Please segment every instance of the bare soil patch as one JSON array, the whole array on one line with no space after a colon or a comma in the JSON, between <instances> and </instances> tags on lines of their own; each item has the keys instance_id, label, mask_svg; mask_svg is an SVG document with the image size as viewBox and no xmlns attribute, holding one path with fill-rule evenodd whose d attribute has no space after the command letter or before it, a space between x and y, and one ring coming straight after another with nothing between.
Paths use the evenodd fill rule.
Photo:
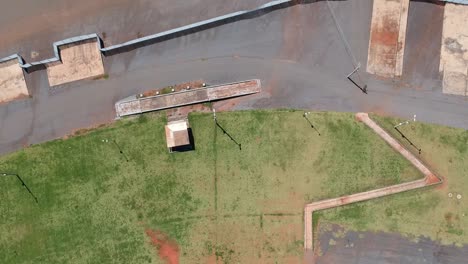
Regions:
<instances>
[{"instance_id":1,"label":"bare soil patch","mask_svg":"<svg viewBox=\"0 0 468 264\"><path fill-rule=\"evenodd\" d=\"M148 229L144 232L146 232L147 236L151 238L151 243L155 248L158 252L159 257L163 260L168 264L179 264L179 248L177 244L166 235L159 231L155 231Z\"/></svg>"}]
</instances>

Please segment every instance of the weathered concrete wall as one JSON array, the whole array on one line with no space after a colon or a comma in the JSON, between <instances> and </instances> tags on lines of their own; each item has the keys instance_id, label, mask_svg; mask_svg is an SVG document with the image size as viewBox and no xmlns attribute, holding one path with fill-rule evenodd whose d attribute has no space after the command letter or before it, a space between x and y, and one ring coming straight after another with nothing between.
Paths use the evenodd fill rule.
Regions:
<instances>
[{"instance_id":1,"label":"weathered concrete wall","mask_svg":"<svg viewBox=\"0 0 468 264\"><path fill-rule=\"evenodd\" d=\"M444 10L444 19L443 24L441 53L439 70L443 75L443 92L449 94L468 96L468 6L447 3Z\"/></svg>"},{"instance_id":2,"label":"weathered concrete wall","mask_svg":"<svg viewBox=\"0 0 468 264\"><path fill-rule=\"evenodd\" d=\"M260 6L252 10L240 11L221 16L180 27L144 37L135 39L124 43L108 47L104 47L102 41L97 34L84 35L70 38L53 43L54 57L36 62L25 63L22 57L18 54L14 54L10 56L0 59L0 63L17 59L19 66L27 72L48 69L49 81L51 86L88 78L99 75L103 68L96 59L92 62L95 67L82 71L79 65L69 65L74 61L78 63L90 60L81 51L81 56L71 56L70 60L66 61L60 54L60 48L65 46L74 45L79 46L81 42L96 41L98 45L98 50L105 56L111 55L132 50L141 47L163 41L183 35L198 31L207 29L236 21L256 17L275 10L300 3L300 1L294 0L275 0ZM0 78L0 82L5 81Z\"/></svg>"},{"instance_id":3,"label":"weathered concrete wall","mask_svg":"<svg viewBox=\"0 0 468 264\"><path fill-rule=\"evenodd\" d=\"M409 4L409 0L375 0L373 7L368 54L367 71L370 73L385 77L393 77L402 75L406 30Z\"/></svg>"}]
</instances>

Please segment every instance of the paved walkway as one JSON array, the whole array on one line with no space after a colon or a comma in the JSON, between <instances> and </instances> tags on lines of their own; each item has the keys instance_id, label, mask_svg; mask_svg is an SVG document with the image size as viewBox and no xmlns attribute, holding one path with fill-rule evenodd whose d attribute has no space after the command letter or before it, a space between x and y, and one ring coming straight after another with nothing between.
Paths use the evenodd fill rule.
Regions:
<instances>
[{"instance_id":1,"label":"paved walkway","mask_svg":"<svg viewBox=\"0 0 468 264\"><path fill-rule=\"evenodd\" d=\"M440 183L443 181L433 173L421 161L405 148L396 140L370 118L367 113L357 113L356 118L366 124L393 148L406 158L409 161L424 175L424 178L410 182L395 185L377 189L336 198L324 200L308 204L306 204L304 211L304 248L307 250L313 250L313 232L312 228L313 224L312 218L313 212L349 204L368 200L393 194L425 187Z\"/></svg>"}]
</instances>

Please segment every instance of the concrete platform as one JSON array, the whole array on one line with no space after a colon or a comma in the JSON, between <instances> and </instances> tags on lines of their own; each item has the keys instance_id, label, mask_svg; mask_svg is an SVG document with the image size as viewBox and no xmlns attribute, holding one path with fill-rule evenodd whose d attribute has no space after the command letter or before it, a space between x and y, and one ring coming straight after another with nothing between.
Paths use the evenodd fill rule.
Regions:
<instances>
[{"instance_id":1,"label":"concrete platform","mask_svg":"<svg viewBox=\"0 0 468 264\"><path fill-rule=\"evenodd\" d=\"M367 69L369 73L391 78L402 75L405 44L405 39L409 5L409 0L374 0L373 7L368 54Z\"/></svg>"},{"instance_id":2,"label":"concrete platform","mask_svg":"<svg viewBox=\"0 0 468 264\"><path fill-rule=\"evenodd\" d=\"M0 63L0 103L9 102L16 99L28 97L29 94L25 80L24 75L23 69L19 65L16 59L14 59L6 62Z\"/></svg>"},{"instance_id":3,"label":"concrete platform","mask_svg":"<svg viewBox=\"0 0 468 264\"><path fill-rule=\"evenodd\" d=\"M119 117L166 109L205 102L214 101L236 97L258 93L261 89L261 81L257 79L240 82L210 86L203 88L188 90L161 95L138 98L134 96L124 99L115 103L116 114Z\"/></svg>"},{"instance_id":4,"label":"concrete platform","mask_svg":"<svg viewBox=\"0 0 468 264\"><path fill-rule=\"evenodd\" d=\"M77 44L64 45L59 47L59 50L62 62L55 63L47 66L47 71L49 83L50 86L55 86L79 80L92 78L101 76L105 74L100 50L96 41L87 41Z\"/></svg>"},{"instance_id":5,"label":"concrete platform","mask_svg":"<svg viewBox=\"0 0 468 264\"><path fill-rule=\"evenodd\" d=\"M442 43L440 65L439 69L443 74L443 93L457 95L468 96L468 6L448 3L445 5L442 38Z\"/></svg>"},{"instance_id":6,"label":"concrete platform","mask_svg":"<svg viewBox=\"0 0 468 264\"><path fill-rule=\"evenodd\" d=\"M445 245L425 237L412 238L396 233L372 232L364 232L346 231L346 229L337 225L326 224L320 226L318 233L320 244L320 250L322 255L317 258L314 264L334 264L338 263L381 264L454 264L465 263L468 258L468 246ZM421 225L431 225L431 221L421 221Z\"/></svg>"}]
</instances>

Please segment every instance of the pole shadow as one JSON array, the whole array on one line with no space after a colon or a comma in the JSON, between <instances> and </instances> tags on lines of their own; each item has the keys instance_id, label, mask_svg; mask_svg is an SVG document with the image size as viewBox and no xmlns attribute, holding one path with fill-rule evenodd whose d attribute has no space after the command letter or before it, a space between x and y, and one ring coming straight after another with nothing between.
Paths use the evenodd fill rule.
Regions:
<instances>
[{"instance_id":1,"label":"pole shadow","mask_svg":"<svg viewBox=\"0 0 468 264\"><path fill-rule=\"evenodd\" d=\"M112 140L112 141L118 149L120 153L125 159L128 163L129 161L129 159L123 151L119 144L114 140Z\"/></svg>"},{"instance_id":2,"label":"pole shadow","mask_svg":"<svg viewBox=\"0 0 468 264\"><path fill-rule=\"evenodd\" d=\"M409 139L396 127L393 128L396 130L408 143L409 141L409 144L417 150L418 150L419 154L421 154L421 148L419 148Z\"/></svg>"},{"instance_id":3,"label":"pole shadow","mask_svg":"<svg viewBox=\"0 0 468 264\"><path fill-rule=\"evenodd\" d=\"M19 175L15 173L7 173L1 172L3 173L0 173L1 176L14 176L19 180L22 185L28 192L33 198L38 205L38 200L37 198Z\"/></svg>"},{"instance_id":4,"label":"pole shadow","mask_svg":"<svg viewBox=\"0 0 468 264\"><path fill-rule=\"evenodd\" d=\"M242 148L241 144L236 141L222 126L218 123L216 119L215 118L215 122L218 128L219 127L223 132L223 134L227 135L230 139L232 141L239 147L239 150L242 150Z\"/></svg>"},{"instance_id":5,"label":"pole shadow","mask_svg":"<svg viewBox=\"0 0 468 264\"><path fill-rule=\"evenodd\" d=\"M304 112L303 116L307 121L311 127L312 128L317 132L320 137L321 135L321 134L318 130L312 123L308 118L306 114Z\"/></svg>"}]
</instances>

